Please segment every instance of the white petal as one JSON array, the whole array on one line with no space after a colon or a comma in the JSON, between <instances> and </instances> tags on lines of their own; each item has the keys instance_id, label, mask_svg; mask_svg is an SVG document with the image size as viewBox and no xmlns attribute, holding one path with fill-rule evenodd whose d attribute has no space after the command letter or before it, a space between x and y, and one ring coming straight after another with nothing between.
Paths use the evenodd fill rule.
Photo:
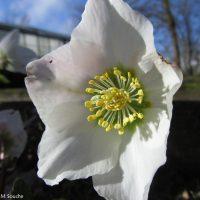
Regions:
<instances>
[{"instance_id":1,"label":"white petal","mask_svg":"<svg viewBox=\"0 0 200 200\"><path fill-rule=\"evenodd\" d=\"M25 81L30 96L37 108L40 115L43 120L45 120L45 116L53 109L55 105L66 101L82 101L84 97L85 93L85 88L88 87L88 81L96 75L101 73L105 71L105 67L108 66L104 61L103 55L96 45L86 42L77 41L72 44L67 44L46 55L40 59L32 62L27 65L27 72L28 76Z\"/></svg>"},{"instance_id":2,"label":"white petal","mask_svg":"<svg viewBox=\"0 0 200 200\"><path fill-rule=\"evenodd\" d=\"M137 67L138 63L147 50L149 51L154 49L153 44L152 26L149 21L138 13L131 10L129 6L120 0L111 1L103 0L88 0L86 6L84 14L83 12L82 20L75 30L73 31L72 36L71 42L73 43L74 40L79 40L86 41L97 44L102 50L107 57L108 60L112 60L112 66L121 63L129 67Z\"/></svg>"},{"instance_id":3,"label":"white petal","mask_svg":"<svg viewBox=\"0 0 200 200\"><path fill-rule=\"evenodd\" d=\"M118 154L120 142L119 137L113 133L107 134L95 125L87 122L86 118L87 116L86 109L82 105L75 103L69 103L67 104L59 105L51 115L52 119L50 118L48 122L51 128L47 126L38 149L39 162L38 165L39 170L38 175L45 180L46 183L52 185L57 184L65 178L72 180L80 178L85 178L97 174L102 174L108 172L115 166L118 159ZM64 125L64 120L65 122L65 128Z\"/></svg>"},{"instance_id":4,"label":"white petal","mask_svg":"<svg viewBox=\"0 0 200 200\"><path fill-rule=\"evenodd\" d=\"M77 70L76 66L73 66L71 59L72 57L68 45L65 45L50 53L46 55L40 59L32 62L27 65L27 72L28 76L25 80L26 86L28 90L29 96L30 96L38 111L41 118L45 123L48 116L54 108L57 105L64 102L71 102L75 101L82 102L82 95L81 91L77 89L77 85L76 78L78 79L82 76ZM72 92L70 86L75 89Z\"/></svg>"},{"instance_id":5,"label":"white petal","mask_svg":"<svg viewBox=\"0 0 200 200\"><path fill-rule=\"evenodd\" d=\"M172 67L170 64L164 63L164 65L163 66L163 62L159 62L158 60L158 67L161 72L163 75L163 79L164 85L168 85L169 90L166 96L166 99L168 111L170 119L171 119L172 115L172 111L173 107L172 102L174 94L175 94L180 87L182 83L183 79L183 75L180 69L176 67Z\"/></svg>"},{"instance_id":6,"label":"white petal","mask_svg":"<svg viewBox=\"0 0 200 200\"><path fill-rule=\"evenodd\" d=\"M12 31L3 38L0 42L0 52L1 50L5 53L6 53L10 54L8 53L17 46L18 46L19 42L19 32L18 30L14 30Z\"/></svg>"},{"instance_id":7,"label":"white petal","mask_svg":"<svg viewBox=\"0 0 200 200\"><path fill-rule=\"evenodd\" d=\"M151 22L144 16L138 12L134 10L126 3L122 0L109 0L111 4L116 10L122 18L134 28L141 36L145 43L146 49L145 55L148 55L153 53L156 51L155 49L153 31L153 27Z\"/></svg>"},{"instance_id":8,"label":"white petal","mask_svg":"<svg viewBox=\"0 0 200 200\"><path fill-rule=\"evenodd\" d=\"M96 44L91 43L82 41L74 41L73 43L71 42L57 49L46 55L40 59L33 62L27 65L27 74L36 76L39 79L53 79L60 83L58 84L64 85L71 89L80 89L84 87L84 90L86 84L89 79L93 78L93 76L98 74L105 70L105 67L109 64L105 62L104 55Z\"/></svg>"},{"instance_id":9,"label":"white petal","mask_svg":"<svg viewBox=\"0 0 200 200\"><path fill-rule=\"evenodd\" d=\"M167 138L169 131L170 120L165 112L159 109L150 109L145 112L145 119L142 125L136 128L136 130L129 143L125 144L126 146L122 152L120 159L119 166L114 170L107 174L103 175L94 176L93 179L94 186L98 193L102 196L109 200L147 200L149 188L154 175L158 168L165 163L166 159L166 146Z\"/></svg>"},{"instance_id":10,"label":"white petal","mask_svg":"<svg viewBox=\"0 0 200 200\"><path fill-rule=\"evenodd\" d=\"M75 66L79 69L77 69L77 73L82 74L83 78L77 80L80 84L82 88L85 87L89 80L94 78L94 76L99 75L106 72L108 70L110 70L110 68L113 64L113 61L111 56L110 58L108 54L107 56L104 51L100 48L100 46L95 43L83 41L84 40L72 40L69 44L72 58L74 66Z\"/></svg>"},{"instance_id":11,"label":"white petal","mask_svg":"<svg viewBox=\"0 0 200 200\"><path fill-rule=\"evenodd\" d=\"M44 123L46 123L50 113L53 111L56 106L65 102L79 102L79 103L83 102L84 96L78 91L72 91L64 85L60 85L55 79L54 81L54 75L49 72L48 69L44 65L42 69L38 72L40 73L37 78L31 76L25 79L26 86L28 90L29 95L31 98L33 102L36 107L39 114ZM39 66L34 61L33 65ZM43 61L42 59L41 64ZM47 70L46 72L44 71Z\"/></svg>"},{"instance_id":12,"label":"white petal","mask_svg":"<svg viewBox=\"0 0 200 200\"><path fill-rule=\"evenodd\" d=\"M5 123L7 127L10 134L12 134L11 137L14 143L9 152L10 155L14 157L19 157L23 151L25 147L27 139L27 136L25 130L24 132L23 123L19 112L12 110L5 110L0 112L0 123Z\"/></svg>"},{"instance_id":13,"label":"white petal","mask_svg":"<svg viewBox=\"0 0 200 200\"><path fill-rule=\"evenodd\" d=\"M152 69L145 74L144 73L142 77L140 77L145 89L147 96L148 100L152 103L152 107L156 107L160 108L167 109L170 119L172 115L172 101L173 96L175 93L180 87L182 83L183 77L182 72L177 68L173 67L165 62L160 57L155 58L153 60L149 60L146 62L147 66L150 62L153 67L152 68Z\"/></svg>"}]
</instances>

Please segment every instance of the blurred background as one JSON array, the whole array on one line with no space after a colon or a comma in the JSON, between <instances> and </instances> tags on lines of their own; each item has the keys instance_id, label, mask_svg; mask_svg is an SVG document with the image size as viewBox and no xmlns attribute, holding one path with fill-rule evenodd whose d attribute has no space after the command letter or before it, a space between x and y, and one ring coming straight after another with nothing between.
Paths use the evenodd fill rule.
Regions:
<instances>
[{"instance_id":1,"label":"blurred background","mask_svg":"<svg viewBox=\"0 0 200 200\"><path fill-rule=\"evenodd\" d=\"M149 200L196 200L200 199L200 38L200 0L124 0L133 8L139 11L152 21L154 28L155 42L158 52L171 63L180 67L184 75L183 85L174 98L174 110L170 133L168 141L168 148L167 153L168 159L166 165L160 168L156 174L152 183L149 196ZM18 70L13 66L11 70L0 63L0 111L10 109L19 111L24 128L28 137L24 150L18 158L11 155L2 156L2 145L3 137L0 136L0 171L1 175L0 180L0 193L24 194L25 199L79 200L86 200L101 199L93 189L91 178L84 180L71 181L65 180L57 186L50 187L37 177L37 147L43 132L44 126L40 120L34 107L29 98L24 85L25 69L26 62L23 66L24 70ZM18 31L18 37L17 48L26 48L35 53L27 55L27 62L40 57L62 45L70 40L70 35L74 28L81 21L81 15L84 10L86 0L37 0L33 1L27 0L0 0L0 59L4 59L8 65L14 64L5 56L2 42L11 31L17 29Z\"/></svg>"}]
</instances>

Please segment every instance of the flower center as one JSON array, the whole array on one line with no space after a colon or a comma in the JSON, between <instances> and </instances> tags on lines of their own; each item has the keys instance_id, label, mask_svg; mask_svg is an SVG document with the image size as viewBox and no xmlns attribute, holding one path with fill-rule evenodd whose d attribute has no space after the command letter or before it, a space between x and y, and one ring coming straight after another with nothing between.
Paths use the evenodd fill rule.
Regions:
<instances>
[{"instance_id":1,"label":"flower center","mask_svg":"<svg viewBox=\"0 0 200 200\"><path fill-rule=\"evenodd\" d=\"M107 109L105 110L115 111L122 110L126 105L129 100L131 102L129 95L130 94L123 89L119 89L115 87L112 87L108 89L104 91L102 91L103 95L101 95L102 101L101 99L101 104L103 108Z\"/></svg>"},{"instance_id":2,"label":"flower center","mask_svg":"<svg viewBox=\"0 0 200 200\"><path fill-rule=\"evenodd\" d=\"M99 126L105 128L105 131L108 132L113 128L117 130L120 135L124 134L125 128L139 120L142 120L144 116L142 111L144 107L145 103L144 98L144 92L140 82L139 81L132 72L118 69L118 67L114 67L113 70L100 75L89 81L89 84L93 87L86 88L86 92L92 95L91 99L85 102L85 106L93 113L86 118L89 122L93 121L97 121Z\"/></svg>"}]
</instances>

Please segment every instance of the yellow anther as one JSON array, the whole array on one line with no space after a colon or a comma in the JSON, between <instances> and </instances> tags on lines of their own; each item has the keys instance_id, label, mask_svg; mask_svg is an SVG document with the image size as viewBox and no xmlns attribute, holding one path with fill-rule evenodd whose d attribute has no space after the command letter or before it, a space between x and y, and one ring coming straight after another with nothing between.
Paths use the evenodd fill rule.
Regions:
<instances>
[{"instance_id":1,"label":"yellow anther","mask_svg":"<svg viewBox=\"0 0 200 200\"><path fill-rule=\"evenodd\" d=\"M94 85L95 83L95 81L94 80L90 80L89 83L90 85Z\"/></svg>"},{"instance_id":2,"label":"yellow anther","mask_svg":"<svg viewBox=\"0 0 200 200\"><path fill-rule=\"evenodd\" d=\"M100 100L96 101L96 106L99 106L97 107L101 106L101 108L104 104L104 101Z\"/></svg>"},{"instance_id":3,"label":"yellow anther","mask_svg":"<svg viewBox=\"0 0 200 200\"><path fill-rule=\"evenodd\" d=\"M103 114L103 110L98 110L95 115L96 115L97 119L99 117Z\"/></svg>"},{"instance_id":4,"label":"yellow anther","mask_svg":"<svg viewBox=\"0 0 200 200\"><path fill-rule=\"evenodd\" d=\"M117 76L121 76L121 72L117 69L114 68L114 69L113 73Z\"/></svg>"},{"instance_id":5,"label":"yellow anther","mask_svg":"<svg viewBox=\"0 0 200 200\"><path fill-rule=\"evenodd\" d=\"M137 117L140 119L144 119L142 118L144 117L142 113L137 113Z\"/></svg>"},{"instance_id":6,"label":"yellow anther","mask_svg":"<svg viewBox=\"0 0 200 200\"><path fill-rule=\"evenodd\" d=\"M120 135L123 135L124 133L124 128L120 128L118 131L119 136Z\"/></svg>"},{"instance_id":7,"label":"yellow anther","mask_svg":"<svg viewBox=\"0 0 200 200\"><path fill-rule=\"evenodd\" d=\"M121 124L118 123L114 125L115 130L116 129L120 129L121 128Z\"/></svg>"},{"instance_id":8,"label":"yellow anther","mask_svg":"<svg viewBox=\"0 0 200 200\"><path fill-rule=\"evenodd\" d=\"M102 126L103 120L104 122L103 118L100 118L98 121L98 125L101 126Z\"/></svg>"},{"instance_id":9,"label":"yellow anther","mask_svg":"<svg viewBox=\"0 0 200 200\"><path fill-rule=\"evenodd\" d=\"M144 96L143 90L141 89L139 89L137 93L137 95Z\"/></svg>"},{"instance_id":10,"label":"yellow anther","mask_svg":"<svg viewBox=\"0 0 200 200\"><path fill-rule=\"evenodd\" d=\"M117 92L115 88L110 88L110 93L113 95L117 93Z\"/></svg>"},{"instance_id":11,"label":"yellow anther","mask_svg":"<svg viewBox=\"0 0 200 200\"><path fill-rule=\"evenodd\" d=\"M89 108L90 111L94 111L94 108Z\"/></svg>"},{"instance_id":12,"label":"yellow anther","mask_svg":"<svg viewBox=\"0 0 200 200\"><path fill-rule=\"evenodd\" d=\"M128 72L128 78L131 78L131 74L132 73Z\"/></svg>"},{"instance_id":13,"label":"yellow anther","mask_svg":"<svg viewBox=\"0 0 200 200\"><path fill-rule=\"evenodd\" d=\"M135 88L140 88L141 86L137 78L135 78L134 83L134 85L137 87Z\"/></svg>"},{"instance_id":14,"label":"yellow anther","mask_svg":"<svg viewBox=\"0 0 200 200\"><path fill-rule=\"evenodd\" d=\"M100 81L100 76L95 76L95 79L99 81Z\"/></svg>"},{"instance_id":15,"label":"yellow anther","mask_svg":"<svg viewBox=\"0 0 200 200\"><path fill-rule=\"evenodd\" d=\"M94 115L89 115L87 118L88 121L90 122L96 120L96 116Z\"/></svg>"},{"instance_id":16,"label":"yellow anther","mask_svg":"<svg viewBox=\"0 0 200 200\"><path fill-rule=\"evenodd\" d=\"M106 127L105 131L106 129L106 132L108 132L114 127L112 126L114 125L110 124Z\"/></svg>"},{"instance_id":17,"label":"yellow anther","mask_svg":"<svg viewBox=\"0 0 200 200\"><path fill-rule=\"evenodd\" d=\"M136 88L135 84L133 83L130 84L131 88Z\"/></svg>"},{"instance_id":18,"label":"yellow anther","mask_svg":"<svg viewBox=\"0 0 200 200\"><path fill-rule=\"evenodd\" d=\"M138 103L141 104L143 100L143 96L139 96L137 99Z\"/></svg>"},{"instance_id":19,"label":"yellow anther","mask_svg":"<svg viewBox=\"0 0 200 200\"><path fill-rule=\"evenodd\" d=\"M92 101L86 101L85 103L85 107L90 108L93 106L92 103Z\"/></svg>"},{"instance_id":20,"label":"yellow anther","mask_svg":"<svg viewBox=\"0 0 200 200\"><path fill-rule=\"evenodd\" d=\"M107 95L101 95L101 99L107 99Z\"/></svg>"},{"instance_id":21,"label":"yellow anther","mask_svg":"<svg viewBox=\"0 0 200 200\"><path fill-rule=\"evenodd\" d=\"M93 88L86 88L85 92L86 90L86 92L91 94L95 93L95 89Z\"/></svg>"},{"instance_id":22,"label":"yellow anther","mask_svg":"<svg viewBox=\"0 0 200 200\"><path fill-rule=\"evenodd\" d=\"M107 72L104 74L106 78L109 78L109 74Z\"/></svg>"},{"instance_id":23,"label":"yellow anther","mask_svg":"<svg viewBox=\"0 0 200 200\"><path fill-rule=\"evenodd\" d=\"M127 80L124 76L120 76L120 79L125 82Z\"/></svg>"},{"instance_id":24,"label":"yellow anther","mask_svg":"<svg viewBox=\"0 0 200 200\"><path fill-rule=\"evenodd\" d=\"M106 128L107 127L109 123L107 121L103 121L102 123L102 127Z\"/></svg>"},{"instance_id":25,"label":"yellow anther","mask_svg":"<svg viewBox=\"0 0 200 200\"><path fill-rule=\"evenodd\" d=\"M102 94L101 97L102 101L104 101L105 109L114 111L121 110L127 103L131 101L128 93L122 89L121 90L117 88L111 87L111 88L105 91L103 96Z\"/></svg>"},{"instance_id":26,"label":"yellow anther","mask_svg":"<svg viewBox=\"0 0 200 200\"><path fill-rule=\"evenodd\" d=\"M136 116L133 114L131 115L129 115L129 121L132 122L135 120L136 120Z\"/></svg>"},{"instance_id":27,"label":"yellow anther","mask_svg":"<svg viewBox=\"0 0 200 200\"><path fill-rule=\"evenodd\" d=\"M123 119L123 126L125 127L129 121L129 119L130 118L126 117Z\"/></svg>"},{"instance_id":28,"label":"yellow anther","mask_svg":"<svg viewBox=\"0 0 200 200\"><path fill-rule=\"evenodd\" d=\"M132 122L134 121L133 115L129 115L129 121Z\"/></svg>"},{"instance_id":29,"label":"yellow anther","mask_svg":"<svg viewBox=\"0 0 200 200\"><path fill-rule=\"evenodd\" d=\"M101 75L100 77L100 81L108 80L107 79L107 77L105 75Z\"/></svg>"}]
</instances>

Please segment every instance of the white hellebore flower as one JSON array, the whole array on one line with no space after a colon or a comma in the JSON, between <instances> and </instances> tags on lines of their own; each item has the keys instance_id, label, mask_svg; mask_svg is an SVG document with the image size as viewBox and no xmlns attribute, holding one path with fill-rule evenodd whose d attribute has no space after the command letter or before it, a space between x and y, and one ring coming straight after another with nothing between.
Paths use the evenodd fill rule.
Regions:
<instances>
[{"instance_id":1,"label":"white hellebore flower","mask_svg":"<svg viewBox=\"0 0 200 200\"><path fill-rule=\"evenodd\" d=\"M5 158L6 156L10 156L18 158L20 156L24 149L27 141L27 136L25 130L24 132L23 123L20 114L18 111L10 110L2 110L4 111L0 111L0 160Z\"/></svg>"},{"instance_id":2,"label":"white hellebore flower","mask_svg":"<svg viewBox=\"0 0 200 200\"><path fill-rule=\"evenodd\" d=\"M13 30L1 39L0 44L0 69L6 69L10 71L24 73L25 75L26 71L25 68L26 64L35 58L36 58L36 54L31 50L25 47L20 46L19 43L20 39L20 35L18 30Z\"/></svg>"},{"instance_id":3,"label":"white hellebore flower","mask_svg":"<svg viewBox=\"0 0 200 200\"><path fill-rule=\"evenodd\" d=\"M108 200L146 200L152 179L156 171L166 160L166 146L172 113L172 98L182 82L182 73L165 62L157 55L154 45L152 24L144 16L133 10L121 0L88 0L80 23L73 31L70 42L36 61L30 63L27 67L27 73L26 84L29 94L46 126L38 151L39 160L38 167L38 175L51 185L57 184L65 178L72 180L92 176L95 190Z\"/></svg>"}]
</instances>

